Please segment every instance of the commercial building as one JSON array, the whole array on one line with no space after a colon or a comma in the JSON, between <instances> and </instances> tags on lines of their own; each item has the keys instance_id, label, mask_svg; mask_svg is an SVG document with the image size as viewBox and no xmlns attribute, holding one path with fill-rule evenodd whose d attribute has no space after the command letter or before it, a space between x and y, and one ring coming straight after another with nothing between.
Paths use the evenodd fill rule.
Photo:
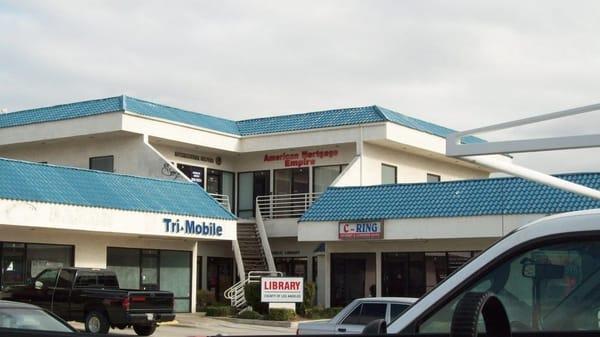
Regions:
<instances>
[{"instance_id":1,"label":"commercial building","mask_svg":"<svg viewBox=\"0 0 600 337\"><path fill-rule=\"evenodd\" d=\"M516 226L548 213L590 207L590 203L575 196L560 194L550 201L566 205L561 208L487 208L477 211L464 212L498 191L493 189L508 184L506 179L487 180L491 170L444 155L446 135L453 130L376 106L343 109L234 121L148 102L126 96L108 98L15 112L0 115L0 157L22 160L3 160L2 177L10 167L19 167L20 176L6 175L10 188L1 191L0 232L3 249L2 276L12 270L4 256L11 256L11 244L20 246L28 277L45 265L30 258L39 245L61 244L62 260L44 262L114 269L127 286L171 289L176 282L180 311L195 310L197 289L212 291L221 301L225 290L252 270L276 270L317 283L320 305L342 305L352 297L374 295L420 295L459 265ZM169 263L173 250L190 255L185 261L190 279L189 289L160 271L163 263ZM544 189L533 199L521 200L523 205L555 195L553 191ZM110 182L110 194L95 186L98 176ZM20 195L26 186L45 190L44 199L35 193ZM596 175L576 175L585 184L597 184ZM186 221L206 224L188 235ZM128 188L129 181L143 181L144 188ZM517 195L529 194L529 189L512 188ZM483 142L476 137L467 137L466 142ZM494 156L495 160L512 160L506 156ZM136 201L135 207L117 201ZM21 188L20 180L31 181ZM478 191L472 198L460 198ZM216 235L218 225L223 235ZM78 172L72 175L55 172ZM62 165L80 169L53 166Z\"/></svg>"}]
</instances>

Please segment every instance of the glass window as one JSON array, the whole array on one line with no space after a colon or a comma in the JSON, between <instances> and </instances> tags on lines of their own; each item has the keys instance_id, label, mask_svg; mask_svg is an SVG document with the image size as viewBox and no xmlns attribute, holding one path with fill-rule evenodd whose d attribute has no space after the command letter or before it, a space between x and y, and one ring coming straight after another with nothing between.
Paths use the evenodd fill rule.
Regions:
<instances>
[{"instance_id":1,"label":"glass window","mask_svg":"<svg viewBox=\"0 0 600 337\"><path fill-rule=\"evenodd\" d=\"M159 290L158 269L158 258L157 251L153 250L142 250L141 271L141 286L143 290Z\"/></svg>"},{"instance_id":2,"label":"glass window","mask_svg":"<svg viewBox=\"0 0 600 337\"><path fill-rule=\"evenodd\" d=\"M427 182L439 182L441 181L441 177L439 175L431 174L428 173L427 176Z\"/></svg>"},{"instance_id":3,"label":"glass window","mask_svg":"<svg viewBox=\"0 0 600 337\"><path fill-rule=\"evenodd\" d=\"M364 303L362 307L361 316L361 324L365 325L377 319L385 319L387 307L387 303Z\"/></svg>"},{"instance_id":4,"label":"glass window","mask_svg":"<svg viewBox=\"0 0 600 337\"><path fill-rule=\"evenodd\" d=\"M382 184L396 184L397 182L397 168L394 166L383 164L382 165L381 170Z\"/></svg>"},{"instance_id":5,"label":"glass window","mask_svg":"<svg viewBox=\"0 0 600 337\"><path fill-rule=\"evenodd\" d=\"M446 254L442 252L425 252L425 268L426 290L428 291L430 290L447 276L448 270L447 265Z\"/></svg>"},{"instance_id":6,"label":"glass window","mask_svg":"<svg viewBox=\"0 0 600 337\"><path fill-rule=\"evenodd\" d=\"M73 279L75 275L75 271L74 270L66 269L62 269L60 272L57 282L57 288L65 288L69 289L71 288L73 283Z\"/></svg>"},{"instance_id":7,"label":"glass window","mask_svg":"<svg viewBox=\"0 0 600 337\"><path fill-rule=\"evenodd\" d=\"M239 217L244 218L249 218L253 216L254 202L253 194L254 176L253 172L246 172L244 173L239 173L238 178L238 182L239 186L238 191L238 213Z\"/></svg>"},{"instance_id":8,"label":"glass window","mask_svg":"<svg viewBox=\"0 0 600 337\"><path fill-rule=\"evenodd\" d=\"M109 156L93 157L89 158L89 168L93 170L97 170L110 172L114 172L114 156L111 155Z\"/></svg>"},{"instance_id":9,"label":"glass window","mask_svg":"<svg viewBox=\"0 0 600 337\"><path fill-rule=\"evenodd\" d=\"M409 306L410 305L402 304L391 304L390 313L390 320L393 321L399 317Z\"/></svg>"},{"instance_id":10,"label":"glass window","mask_svg":"<svg viewBox=\"0 0 600 337\"><path fill-rule=\"evenodd\" d=\"M360 304L343 320L342 324L361 324L361 316L362 304Z\"/></svg>"},{"instance_id":11,"label":"glass window","mask_svg":"<svg viewBox=\"0 0 600 337\"><path fill-rule=\"evenodd\" d=\"M204 167L200 167L189 165L181 164L177 164L177 168L192 181L203 187L204 187Z\"/></svg>"},{"instance_id":12,"label":"glass window","mask_svg":"<svg viewBox=\"0 0 600 337\"><path fill-rule=\"evenodd\" d=\"M24 284L26 279L25 266L26 266L25 259L25 244L19 243L8 243L0 243L2 250L0 256L2 257L1 266L2 288L6 287L7 285Z\"/></svg>"},{"instance_id":13,"label":"glass window","mask_svg":"<svg viewBox=\"0 0 600 337\"><path fill-rule=\"evenodd\" d=\"M448 333L453 312L458 301L466 291L491 291L499 298L506 308L512 331L554 331L599 330L598 319L600 312L600 258L600 241L580 241L551 245L531 250L497 266L490 272L435 313L420 326L419 332Z\"/></svg>"},{"instance_id":14,"label":"glass window","mask_svg":"<svg viewBox=\"0 0 600 337\"><path fill-rule=\"evenodd\" d=\"M323 192L332 184L334 180L338 177L342 170L343 165L332 165L330 166L322 166L313 168L313 191L318 193Z\"/></svg>"},{"instance_id":15,"label":"glass window","mask_svg":"<svg viewBox=\"0 0 600 337\"><path fill-rule=\"evenodd\" d=\"M164 250L160 252L160 276L161 290L165 290L173 292L175 299L175 312L185 312L190 310L191 282L191 253L186 251L170 251Z\"/></svg>"},{"instance_id":16,"label":"glass window","mask_svg":"<svg viewBox=\"0 0 600 337\"><path fill-rule=\"evenodd\" d=\"M109 247L107 250L107 269L114 271L116 274L121 288L130 289L140 289L140 249L120 248Z\"/></svg>"},{"instance_id":17,"label":"glass window","mask_svg":"<svg viewBox=\"0 0 600 337\"><path fill-rule=\"evenodd\" d=\"M307 273L307 257L277 257L275 259L276 269L284 273L284 276L293 277L303 277L306 281Z\"/></svg>"},{"instance_id":18,"label":"glass window","mask_svg":"<svg viewBox=\"0 0 600 337\"><path fill-rule=\"evenodd\" d=\"M73 266L73 246L40 244L27 244L26 247L27 255L28 277L33 277L43 270L49 268L57 268Z\"/></svg>"},{"instance_id":19,"label":"glass window","mask_svg":"<svg viewBox=\"0 0 600 337\"><path fill-rule=\"evenodd\" d=\"M61 322L42 310L13 308L0 308L0 328L17 329L23 329L43 331L74 332L74 331Z\"/></svg>"},{"instance_id":20,"label":"glass window","mask_svg":"<svg viewBox=\"0 0 600 337\"><path fill-rule=\"evenodd\" d=\"M234 174L230 172L222 172L221 190L221 194L226 195L228 196L231 210L234 211L235 199L235 183Z\"/></svg>"},{"instance_id":21,"label":"glass window","mask_svg":"<svg viewBox=\"0 0 600 337\"><path fill-rule=\"evenodd\" d=\"M274 170L274 194L277 195L292 194L292 169L282 169L280 170Z\"/></svg>"},{"instance_id":22,"label":"glass window","mask_svg":"<svg viewBox=\"0 0 600 337\"><path fill-rule=\"evenodd\" d=\"M46 270L41 273L37 276L35 281L36 285L36 287L46 288L51 287L55 287L57 282L58 270L56 269L49 269L51 270Z\"/></svg>"}]
</instances>

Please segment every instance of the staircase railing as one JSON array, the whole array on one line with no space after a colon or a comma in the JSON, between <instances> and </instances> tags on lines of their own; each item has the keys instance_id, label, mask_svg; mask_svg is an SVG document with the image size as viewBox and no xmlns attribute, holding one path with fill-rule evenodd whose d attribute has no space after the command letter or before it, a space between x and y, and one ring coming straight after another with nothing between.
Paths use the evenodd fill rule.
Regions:
<instances>
[{"instance_id":1,"label":"staircase railing","mask_svg":"<svg viewBox=\"0 0 600 337\"><path fill-rule=\"evenodd\" d=\"M230 211L231 211L231 206L230 202L229 197L228 195L212 193L209 193L215 200L225 208Z\"/></svg>"},{"instance_id":2,"label":"staircase railing","mask_svg":"<svg viewBox=\"0 0 600 337\"><path fill-rule=\"evenodd\" d=\"M248 277L238 282L224 292L224 297L230 301L232 307L239 309L243 309L247 306L247 302L245 296L245 286L250 283L259 283L262 277L269 276L276 277L280 277L284 275L280 272L252 271L248 273Z\"/></svg>"},{"instance_id":3,"label":"staircase railing","mask_svg":"<svg viewBox=\"0 0 600 337\"><path fill-rule=\"evenodd\" d=\"M291 218L298 218L302 216L319 196L322 195L322 192L315 192L311 193L302 193L292 194L274 195L258 196L256 200L257 206L257 214L259 210L264 219Z\"/></svg>"},{"instance_id":4,"label":"staircase railing","mask_svg":"<svg viewBox=\"0 0 600 337\"><path fill-rule=\"evenodd\" d=\"M261 211L258 204L258 199L257 197L256 208L256 225L259 235L264 254L267 264L268 270L271 272L275 272L276 268L274 260L268 239Z\"/></svg>"}]
</instances>

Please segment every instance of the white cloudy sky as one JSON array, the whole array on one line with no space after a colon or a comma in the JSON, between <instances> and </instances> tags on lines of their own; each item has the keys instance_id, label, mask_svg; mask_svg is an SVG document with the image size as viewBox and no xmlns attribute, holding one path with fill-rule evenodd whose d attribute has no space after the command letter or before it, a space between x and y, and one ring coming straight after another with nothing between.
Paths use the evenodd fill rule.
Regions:
<instances>
[{"instance_id":1,"label":"white cloudy sky","mask_svg":"<svg viewBox=\"0 0 600 337\"><path fill-rule=\"evenodd\" d=\"M600 102L600 1L588 1L217 1L0 1L0 106L10 111L86 99L125 94L178 107L234 119L375 104L456 129L465 129ZM548 172L600 171L600 150L593 149L516 156L519 163ZM600 117L596 114L512 132L501 137L526 137L591 133L599 131Z\"/></svg>"}]
</instances>

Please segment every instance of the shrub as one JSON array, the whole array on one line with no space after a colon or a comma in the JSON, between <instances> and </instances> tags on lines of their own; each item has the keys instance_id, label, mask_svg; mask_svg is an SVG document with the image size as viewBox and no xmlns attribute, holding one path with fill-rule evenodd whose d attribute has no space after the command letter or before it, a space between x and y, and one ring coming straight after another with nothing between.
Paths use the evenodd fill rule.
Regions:
<instances>
[{"instance_id":1,"label":"shrub","mask_svg":"<svg viewBox=\"0 0 600 337\"><path fill-rule=\"evenodd\" d=\"M267 318L268 320L279 321L289 321L295 318L296 315L294 310L290 309L276 308L278 309L270 309Z\"/></svg>"},{"instance_id":2,"label":"shrub","mask_svg":"<svg viewBox=\"0 0 600 337\"><path fill-rule=\"evenodd\" d=\"M253 311L263 314L268 314L268 303L261 303L261 294L260 283L247 283L244 288L246 301L248 305L252 307Z\"/></svg>"},{"instance_id":3,"label":"shrub","mask_svg":"<svg viewBox=\"0 0 600 337\"><path fill-rule=\"evenodd\" d=\"M262 315L255 311L251 310L247 310L240 313L239 313L237 317L243 319L262 319Z\"/></svg>"},{"instance_id":4,"label":"shrub","mask_svg":"<svg viewBox=\"0 0 600 337\"><path fill-rule=\"evenodd\" d=\"M339 307L334 307L330 308L309 308L305 310L305 317L313 319L323 319L332 318L340 312L343 308Z\"/></svg>"},{"instance_id":5,"label":"shrub","mask_svg":"<svg viewBox=\"0 0 600 337\"><path fill-rule=\"evenodd\" d=\"M197 291L197 307L201 309L205 309L206 307L213 306L216 304L216 298L214 293L203 289Z\"/></svg>"},{"instance_id":6,"label":"shrub","mask_svg":"<svg viewBox=\"0 0 600 337\"><path fill-rule=\"evenodd\" d=\"M302 315L305 315L306 311L306 309L312 308L315 301L316 289L316 285L313 283L305 283L304 285L304 289L303 302L301 303L296 303L296 312L297 312Z\"/></svg>"},{"instance_id":7,"label":"shrub","mask_svg":"<svg viewBox=\"0 0 600 337\"><path fill-rule=\"evenodd\" d=\"M206 307L206 316L220 317L232 315L233 311L232 307L226 306L209 306L211 307Z\"/></svg>"}]
</instances>

